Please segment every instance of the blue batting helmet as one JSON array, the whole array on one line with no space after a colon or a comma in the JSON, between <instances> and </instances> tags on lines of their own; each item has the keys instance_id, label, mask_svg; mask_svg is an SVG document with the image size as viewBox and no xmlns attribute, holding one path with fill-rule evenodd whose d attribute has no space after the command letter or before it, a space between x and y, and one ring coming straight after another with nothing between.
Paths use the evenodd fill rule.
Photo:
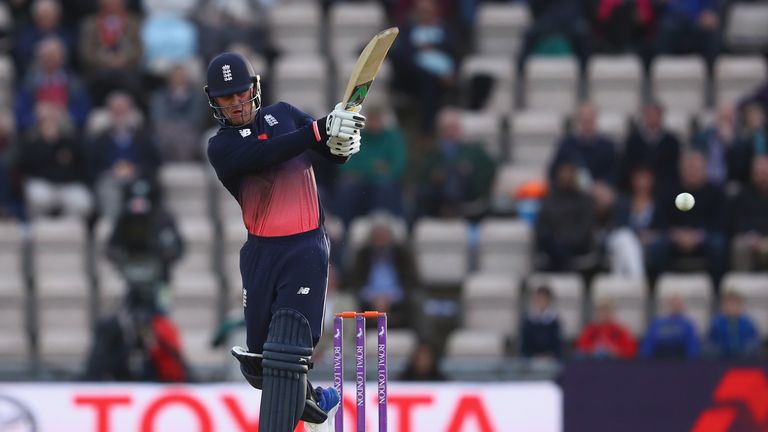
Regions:
<instances>
[{"instance_id":1,"label":"blue batting helmet","mask_svg":"<svg viewBox=\"0 0 768 432\"><path fill-rule=\"evenodd\" d=\"M252 67L246 58L237 53L227 52L219 55L212 59L207 68L206 85L204 89L208 97L210 106L213 110L215 118L221 122L226 122L221 110L225 107L220 106L215 102L214 98L243 92L249 89L254 88L253 97L245 103L254 102L256 110L261 106L261 100L260 77L254 73Z\"/></svg>"}]
</instances>

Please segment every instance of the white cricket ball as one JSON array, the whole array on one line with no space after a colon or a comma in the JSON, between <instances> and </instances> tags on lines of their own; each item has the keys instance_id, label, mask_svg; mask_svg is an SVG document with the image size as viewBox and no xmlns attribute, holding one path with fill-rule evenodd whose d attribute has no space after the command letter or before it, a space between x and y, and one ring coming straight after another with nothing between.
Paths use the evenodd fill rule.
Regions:
<instances>
[{"instance_id":1,"label":"white cricket ball","mask_svg":"<svg viewBox=\"0 0 768 432\"><path fill-rule=\"evenodd\" d=\"M692 209L695 204L695 200L693 196L689 193L681 193L677 195L675 200L675 204L678 209L682 211L688 211Z\"/></svg>"}]
</instances>

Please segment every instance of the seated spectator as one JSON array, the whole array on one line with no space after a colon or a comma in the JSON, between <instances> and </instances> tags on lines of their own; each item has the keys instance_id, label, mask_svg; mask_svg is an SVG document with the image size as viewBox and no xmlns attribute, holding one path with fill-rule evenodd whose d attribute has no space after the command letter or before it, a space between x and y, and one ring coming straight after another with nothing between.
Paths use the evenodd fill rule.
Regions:
<instances>
[{"instance_id":1,"label":"seated spectator","mask_svg":"<svg viewBox=\"0 0 768 432\"><path fill-rule=\"evenodd\" d=\"M708 341L714 354L720 357L729 358L748 357L757 353L760 346L760 339L753 321L744 311L744 301L739 293L732 291L726 291L723 295L721 301L721 312L714 317L711 323L708 335Z\"/></svg>"},{"instance_id":2,"label":"seated spectator","mask_svg":"<svg viewBox=\"0 0 768 432\"><path fill-rule=\"evenodd\" d=\"M609 236L607 242L607 249L611 264L612 271L626 276L645 278L645 252L649 246L659 239L659 223L656 208L657 197L653 172L648 166L638 165L631 174L631 186L629 194L624 194L617 199L615 229Z\"/></svg>"},{"instance_id":3,"label":"seated spectator","mask_svg":"<svg viewBox=\"0 0 768 432\"><path fill-rule=\"evenodd\" d=\"M17 169L24 179L24 193L28 214L33 217L62 213L82 217L89 216L93 208L92 196L86 185L85 168L87 162L82 147L71 126L66 125L65 115L58 106L48 103L39 103L36 110L37 124L24 138L17 152Z\"/></svg>"},{"instance_id":4,"label":"seated spectator","mask_svg":"<svg viewBox=\"0 0 768 432\"><path fill-rule=\"evenodd\" d=\"M392 62L394 75L392 82L396 89L413 98L413 104L420 117L421 131L428 134L433 133L435 117L445 102L445 95L455 88L457 68L457 37L439 15L437 0L415 0L412 19L400 27L400 33L388 55Z\"/></svg>"},{"instance_id":5,"label":"seated spectator","mask_svg":"<svg viewBox=\"0 0 768 432\"><path fill-rule=\"evenodd\" d=\"M100 134L90 143L89 154L91 160L88 172L90 182L95 186L101 212L110 217L115 217L120 209L120 191L124 185L138 178L154 180L161 162L157 148L148 130L141 125L140 117L131 97L126 93L116 92L108 96L107 105L111 125L106 131Z\"/></svg>"},{"instance_id":6,"label":"seated spectator","mask_svg":"<svg viewBox=\"0 0 768 432\"><path fill-rule=\"evenodd\" d=\"M526 31L519 60L519 69L521 73L526 61L530 55L538 53L557 54L572 53L578 57L583 66L590 54L590 44L591 34L585 6L580 1L566 0L528 0L527 2L533 17L533 23Z\"/></svg>"},{"instance_id":7,"label":"seated spectator","mask_svg":"<svg viewBox=\"0 0 768 432\"><path fill-rule=\"evenodd\" d=\"M665 300L666 315L655 318L651 324L640 347L641 356L647 358L694 358L700 355L700 340L693 323L685 314L685 305L683 299L677 294Z\"/></svg>"},{"instance_id":8,"label":"seated spectator","mask_svg":"<svg viewBox=\"0 0 768 432\"><path fill-rule=\"evenodd\" d=\"M161 88L154 93L150 107L155 139L164 160L182 161L191 160L201 160L201 147L199 143L202 130L208 115L207 100L198 87L193 84L186 68L180 64L171 69L168 75L165 87Z\"/></svg>"},{"instance_id":9,"label":"seated spectator","mask_svg":"<svg viewBox=\"0 0 768 432\"><path fill-rule=\"evenodd\" d=\"M654 0L623 1L619 0L587 0L591 12L595 41L598 50L613 53L636 52L645 52L649 40L654 34L654 23L655 19Z\"/></svg>"},{"instance_id":10,"label":"seated spectator","mask_svg":"<svg viewBox=\"0 0 768 432\"><path fill-rule=\"evenodd\" d=\"M553 294L549 286L540 286L533 292L532 301L521 326L521 347L520 352L523 357L546 358L559 358L561 354L561 339L559 318L553 307Z\"/></svg>"},{"instance_id":11,"label":"seated spectator","mask_svg":"<svg viewBox=\"0 0 768 432\"><path fill-rule=\"evenodd\" d=\"M86 18L81 27L79 48L82 66L96 105L101 105L110 91L118 89L129 93L137 99L142 93L141 71L142 45L139 32L140 19L126 8L124 0L100 0L99 9L96 13Z\"/></svg>"},{"instance_id":12,"label":"seated spectator","mask_svg":"<svg viewBox=\"0 0 768 432\"><path fill-rule=\"evenodd\" d=\"M366 146L366 151L360 153L339 168L339 177L337 181L337 212L346 224L356 217L365 215L375 210L383 210L396 215L402 215L402 181L406 163L407 149L400 128L391 122L387 125L386 112L383 107L374 105L366 108L366 127L362 132L362 139Z\"/></svg>"},{"instance_id":13,"label":"seated spectator","mask_svg":"<svg viewBox=\"0 0 768 432\"><path fill-rule=\"evenodd\" d=\"M23 131L31 127L35 121L35 106L40 103L50 103L66 110L77 128L82 128L85 124L89 110L89 98L78 78L65 67L66 54L64 45L59 39L49 38L41 41L36 48L35 63L27 73L17 91L15 106L18 126Z\"/></svg>"},{"instance_id":14,"label":"seated spectator","mask_svg":"<svg viewBox=\"0 0 768 432\"><path fill-rule=\"evenodd\" d=\"M481 145L464 141L462 136L460 112L452 108L446 108L439 113L439 135L436 148L427 153L417 172L419 188L417 202L418 213L425 216L446 217L476 216L483 213L487 207L496 167L494 162Z\"/></svg>"},{"instance_id":15,"label":"seated spectator","mask_svg":"<svg viewBox=\"0 0 768 432\"><path fill-rule=\"evenodd\" d=\"M709 271L716 287L725 271L727 263L727 242L724 235L725 197L722 189L707 181L706 160L701 153L691 151L683 156L681 167L681 186L661 194L657 206L660 228L667 231L650 248L649 259L652 272L657 275L673 267L677 259L683 257L696 257L706 260L705 269ZM696 205L689 211L679 211L675 205L675 196L682 191L686 191L695 197Z\"/></svg>"},{"instance_id":16,"label":"seated spectator","mask_svg":"<svg viewBox=\"0 0 768 432\"><path fill-rule=\"evenodd\" d=\"M768 270L768 157L760 156L753 159L752 172L752 185L742 189L727 207L729 233L733 236L732 251L732 271L763 271Z\"/></svg>"},{"instance_id":17,"label":"seated spectator","mask_svg":"<svg viewBox=\"0 0 768 432\"><path fill-rule=\"evenodd\" d=\"M579 107L576 115L573 133L567 135L561 141L550 165L549 172L550 179L554 179L558 166L565 160L577 163L580 171L580 178L587 177L590 183L603 183L611 186L615 183L616 169L616 145L609 139L598 133L596 125L596 112L594 106L589 103L584 103Z\"/></svg>"},{"instance_id":18,"label":"seated spectator","mask_svg":"<svg viewBox=\"0 0 768 432\"><path fill-rule=\"evenodd\" d=\"M72 30L61 21L61 6L58 0L34 0L31 7L31 22L27 25L18 25L14 50L18 77L24 76L37 50L37 45L43 40L52 38L60 40L64 46L64 53L69 54L74 60L75 46L75 39Z\"/></svg>"},{"instance_id":19,"label":"seated spectator","mask_svg":"<svg viewBox=\"0 0 768 432\"><path fill-rule=\"evenodd\" d=\"M242 1L200 0L196 8L195 21L198 25L198 33L205 36L199 38L199 53L206 59L210 59L229 48L232 44L245 44L251 50L264 56L269 60L277 55L270 41L270 35L265 24L267 10L272 3L267 1L253 2L248 0Z\"/></svg>"},{"instance_id":20,"label":"seated spectator","mask_svg":"<svg viewBox=\"0 0 768 432\"><path fill-rule=\"evenodd\" d=\"M363 310L375 310L388 313L389 325L394 328L409 325L410 307L414 291L418 284L413 256L406 246L397 242L393 236L390 217L384 214L380 214L373 217L370 234L367 242L357 254L350 275L349 281L351 285L357 292L358 300Z\"/></svg>"},{"instance_id":21,"label":"seated spectator","mask_svg":"<svg viewBox=\"0 0 768 432\"><path fill-rule=\"evenodd\" d=\"M749 184L752 161L756 156L764 156L768 155L768 132L765 119L765 113L760 105L756 103L749 103L743 109L743 125L738 135L737 141L732 151L732 163L733 175L730 177L743 185Z\"/></svg>"},{"instance_id":22,"label":"seated spectator","mask_svg":"<svg viewBox=\"0 0 768 432\"><path fill-rule=\"evenodd\" d=\"M725 186L731 172L730 165L736 138L735 109L733 105L729 104L725 104L718 107L714 124L708 126L694 141L694 148L705 156L707 161L707 177L709 182L718 186Z\"/></svg>"},{"instance_id":23,"label":"seated spectator","mask_svg":"<svg viewBox=\"0 0 768 432\"><path fill-rule=\"evenodd\" d=\"M576 350L580 355L591 358L626 359L633 358L637 352L637 342L629 330L616 320L613 301L603 300L597 306L594 321L584 327L576 342Z\"/></svg>"},{"instance_id":24,"label":"seated spectator","mask_svg":"<svg viewBox=\"0 0 768 432\"><path fill-rule=\"evenodd\" d=\"M629 175L637 165L646 165L652 167L657 186L662 189L671 187L678 183L678 171L681 145L677 137L664 126L664 109L659 103L651 102L643 107L639 122L633 124L624 147L624 156L621 166L622 177L620 181L621 188L627 189L629 185Z\"/></svg>"},{"instance_id":25,"label":"seated spectator","mask_svg":"<svg viewBox=\"0 0 768 432\"><path fill-rule=\"evenodd\" d=\"M596 223L593 199L579 188L577 176L577 165L563 161L558 166L554 183L548 196L544 198L537 219L535 231L538 249L545 254L547 261L546 268L551 271L567 271L575 269L574 258L588 254L594 250L595 242L595 227Z\"/></svg>"},{"instance_id":26,"label":"seated spectator","mask_svg":"<svg viewBox=\"0 0 768 432\"><path fill-rule=\"evenodd\" d=\"M720 50L720 19L717 12L715 0L664 0L662 4L658 29L657 44L656 50L658 54L678 54L684 52L695 52L702 55L711 68Z\"/></svg>"},{"instance_id":27,"label":"seated spectator","mask_svg":"<svg viewBox=\"0 0 768 432\"><path fill-rule=\"evenodd\" d=\"M173 64L180 64L189 61L196 55L198 38L197 29L190 21L183 17L170 14L154 14L145 18L141 30L141 35L144 51L144 64L148 70L156 74L168 71Z\"/></svg>"},{"instance_id":28,"label":"seated spectator","mask_svg":"<svg viewBox=\"0 0 768 432\"><path fill-rule=\"evenodd\" d=\"M414 352L409 362L407 367L400 378L403 381L443 381L447 379L439 369L439 364L433 349L429 344L421 343Z\"/></svg>"}]
</instances>

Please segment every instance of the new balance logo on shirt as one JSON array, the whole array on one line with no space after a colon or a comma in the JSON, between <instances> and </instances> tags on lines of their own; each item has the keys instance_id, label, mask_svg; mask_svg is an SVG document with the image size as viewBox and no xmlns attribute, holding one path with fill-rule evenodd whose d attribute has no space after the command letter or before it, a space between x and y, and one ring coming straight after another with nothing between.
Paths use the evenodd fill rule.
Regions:
<instances>
[{"instance_id":1,"label":"new balance logo on shirt","mask_svg":"<svg viewBox=\"0 0 768 432\"><path fill-rule=\"evenodd\" d=\"M310 288L308 287L300 287L298 291L297 290L297 294L302 295L306 295L310 293Z\"/></svg>"},{"instance_id":2,"label":"new balance logo on shirt","mask_svg":"<svg viewBox=\"0 0 768 432\"><path fill-rule=\"evenodd\" d=\"M251 129L247 128L243 129L240 129L239 132L243 138L247 137L247 136L251 135Z\"/></svg>"}]
</instances>

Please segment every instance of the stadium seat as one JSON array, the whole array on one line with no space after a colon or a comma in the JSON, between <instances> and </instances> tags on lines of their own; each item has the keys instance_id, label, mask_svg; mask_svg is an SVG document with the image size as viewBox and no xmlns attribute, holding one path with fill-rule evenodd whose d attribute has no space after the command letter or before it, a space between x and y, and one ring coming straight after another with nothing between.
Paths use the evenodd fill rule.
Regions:
<instances>
[{"instance_id":1,"label":"stadium seat","mask_svg":"<svg viewBox=\"0 0 768 432\"><path fill-rule=\"evenodd\" d=\"M414 245L417 267L421 282L433 286L458 286L467 272L469 264L469 254L468 223L462 220L449 220L425 218L417 221L414 230Z\"/></svg>"},{"instance_id":2,"label":"stadium seat","mask_svg":"<svg viewBox=\"0 0 768 432\"><path fill-rule=\"evenodd\" d=\"M598 131L613 140L619 147L616 151L620 151L624 144L625 139L627 135L629 127L629 122L627 117L622 111L609 110L598 112L596 120Z\"/></svg>"},{"instance_id":3,"label":"stadium seat","mask_svg":"<svg viewBox=\"0 0 768 432\"><path fill-rule=\"evenodd\" d=\"M499 331L507 335L517 335L519 320L519 285L520 281L518 277L510 274L482 273L470 274L464 281L462 291L463 327L467 329L480 330L492 330Z\"/></svg>"},{"instance_id":4,"label":"stadium seat","mask_svg":"<svg viewBox=\"0 0 768 432\"><path fill-rule=\"evenodd\" d=\"M196 372L224 367L226 361L229 357L226 348L212 348L210 343L218 324L215 305L195 303L177 303L172 306L170 316L172 321L180 330L183 356Z\"/></svg>"},{"instance_id":5,"label":"stadium seat","mask_svg":"<svg viewBox=\"0 0 768 432\"><path fill-rule=\"evenodd\" d=\"M655 99L659 101L670 111L679 111L689 113L697 112L705 107L706 66L703 59L698 56L659 56L654 61L651 67L651 73L652 93Z\"/></svg>"},{"instance_id":6,"label":"stadium seat","mask_svg":"<svg viewBox=\"0 0 768 432\"><path fill-rule=\"evenodd\" d=\"M664 313L663 306L664 300L676 294L681 296L685 302L687 314L693 321L700 334L704 334L709 324L712 311L714 290L710 277L704 273L667 273L660 276L656 283L656 294L655 303L657 316Z\"/></svg>"},{"instance_id":7,"label":"stadium seat","mask_svg":"<svg viewBox=\"0 0 768 432\"><path fill-rule=\"evenodd\" d=\"M23 277L24 273L23 268L23 258L24 250L22 225L14 220L4 220L0 222L0 272L3 276L7 275L11 279Z\"/></svg>"},{"instance_id":8,"label":"stadium seat","mask_svg":"<svg viewBox=\"0 0 768 432\"><path fill-rule=\"evenodd\" d=\"M550 58L546 57L531 57L525 65L524 92L525 107L529 110L544 110L562 114L571 114L576 107L579 94L579 71L576 59L569 57Z\"/></svg>"},{"instance_id":9,"label":"stadium seat","mask_svg":"<svg viewBox=\"0 0 768 432\"><path fill-rule=\"evenodd\" d=\"M560 320L562 336L566 339L574 339L584 324L584 316L583 311L585 295L585 290L584 283L580 275L573 273L537 273L530 276L526 284L526 289L528 297L539 287L545 285L552 290L554 298L554 306L558 312Z\"/></svg>"},{"instance_id":10,"label":"stadium seat","mask_svg":"<svg viewBox=\"0 0 768 432\"><path fill-rule=\"evenodd\" d=\"M525 164L505 164L498 168L492 189L492 209L496 212L502 214L508 214L516 212L516 194L520 187L525 184L532 181L543 181L545 177L545 172L543 168L538 166L531 167Z\"/></svg>"},{"instance_id":11,"label":"stadium seat","mask_svg":"<svg viewBox=\"0 0 768 432\"><path fill-rule=\"evenodd\" d=\"M511 57L515 57L519 51L525 32L531 21L530 13L527 6L522 4L502 3L479 3L475 27L478 33L476 37L477 45L477 51L484 54L499 55Z\"/></svg>"},{"instance_id":12,"label":"stadium seat","mask_svg":"<svg viewBox=\"0 0 768 432\"><path fill-rule=\"evenodd\" d=\"M759 56L722 56L717 59L715 66L715 78L716 98L717 104L730 103L736 103L747 95L752 92L768 78L768 68L764 59Z\"/></svg>"},{"instance_id":13,"label":"stadium seat","mask_svg":"<svg viewBox=\"0 0 768 432\"><path fill-rule=\"evenodd\" d=\"M322 14L320 4L315 2L291 3L278 2L271 8L268 21L271 25L272 39L280 53L291 55L295 54L316 55L320 52Z\"/></svg>"},{"instance_id":14,"label":"stadium seat","mask_svg":"<svg viewBox=\"0 0 768 432\"><path fill-rule=\"evenodd\" d=\"M42 301L38 303L39 347L40 358L44 365L76 373L83 370L88 350L92 342L92 328L89 319L88 308L85 302L63 304L59 302Z\"/></svg>"},{"instance_id":15,"label":"stadium seat","mask_svg":"<svg viewBox=\"0 0 768 432\"><path fill-rule=\"evenodd\" d=\"M40 275L79 274L83 276L86 272L86 241L85 222L77 218L59 218L55 219L42 218L33 220L31 226L31 232L32 236L34 275Z\"/></svg>"},{"instance_id":16,"label":"stadium seat","mask_svg":"<svg viewBox=\"0 0 768 432\"><path fill-rule=\"evenodd\" d=\"M564 132L564 126L563 117L554 112L536 111L524 111L513 114L511 118L511 143L512 147L509 152L512 161L516 164L540 169L544 171L550 159L553 155L559 140Z\"/></svg>"},{"instance_id":17,"label":"stadium seat","mask_svg":"<svg viewBox=\"0 0 768 432\"><path fill-rule=\"evenodd\" d=\"M36 293L39 301L45 301L50 300L56 302L62 301L65 302L86 303L90 297L90 284L85 274L75 273L70 274L62 273L45 273L36 275Z\"/></svg>"},{"instance_id":18,"label":"stadium seat","mask_svg":"<svg viewBox=\"0 0 768 432\"><path fill-rule=\"evenodd\" d=\"M476 54L469 56L462 62L459 73L464 94L462 98L466 107L470 100L469 92L471 88L470 84L472 79L478 77L487 77L492 78L493 82L484 105L480 109L484 111L488 111L507 116L513 109L514 101L515 69L513 59L507 56L497 55L480 55Z\"/></svg>"},{"instance_id":19,"label":"stadium seat","mask_svg":"<svg viewBox=\"0 0 768 432\"><path fill-rule=\"evenodd\" d=\"M346 2L337 2L331 3L328 26L330 53L335 60L350 58L356 59L359 54L376 32L386 29L386 15L381 3L370 1L352 3Z\"/></svg>"},{"instance_id":20,"label":"stadium seat","mask_svg":"<svg viewBox=\"0 0 768 432\"><path fill-rule=\"evenodd\" d=\"M346 239L345 246L348 263L352 264L353 259L368 240L372 225L373 217L369 216L361 216L354 219L350 223ZM387 216L395 241L405 244L408 240L408 235L406 223L404 220L395 216Z\"/></svg>"},{"instance_id":21,"label":"stadium seat","mask_svg":"<svg viewBox=\"0 0 768 432\"><path fill-rule=\"evenodd\" d=\"M726 275L721 283L722 291L734 291L740 294L744 299L746 312L754 321L762 338L768 337L768 274L764 273L742 273L734 272Z\"/></svg>"},{"instance_id":22,"label":"stadium seat","mask_svg":"<svg viewBox=\"0 0 768 432\"><path fill-rule=\"evenodd\" d=\"M495 159L501 159L501 120L498 114L493 112L481 112L463 111L461 114L461 124L462 136L465 142L479 144L484 148L488 155Z\"/></svg>"},{"instance_id":23,"label":"stadium seat","mask_svg":"<svg viewBox=\"0 0 768 432\"><path fill-rule=\"evenodd\" d=\"M610 300L614 303L617 320L628 327L634 335L638 336L642 335L647 327L648 288L645 281L611 274L601 274L596 276L591 285L591 303L593 312L598 303L603 300Z\"/></svg>"},{"instance_id":24,"label":"stadium seat","mask_svg":"<svg viewBox=\"0 0 768 432\"><path fill-rule=\"evenodd\" d=\"M218 281L213 272L189 272L187 273L175 272L171 281L172 301L175 303L199 303L206 304L213 308L217 308L220 291Z\"/></svg>"},{"instance_id":25,"label":"stadium seat","mask_svg":"<svg viewBox=\"0 0 768 432\"><path fill-rule=\"evenodd\" d=\"M594 102L598 109L629 114L636 112L640 107L643 91L643 74L641 60L635 56L612 56L598 55L591 58L587 67L587 76L590 100Z\"/></svg>"},{"instance_id":26,"label":"stadium seat","mask_svg":"<svg viewBox=\"0 0 768 432\"><path fill-rule=\"evenodd\" d=\"M4 273L0 281L0 330L0 356L3 360L0 365L0 370L12 366L20 366L27 367L30 351L27 322L26 307L26 288L20 273Z\"/></svg>"},{"instance_id":27,"label":"stadium seat","mask_svg":"<svg viewBox=\"0 0 768 432\"><path fill-rule=\"evenodd\" d=\"M177 221L177 227L184 242L184 253L180 260L174 265L174 274L179 273L188 273L213 272L213 251L214 238L213 227L208 219L181 219Z\"/></svg>"},{"instance_id":28,"label":"stadium seat","mask_svg":"<svg viewBox=\"0 0 768 432\"><path fill-rule=\"evenodd\" d=\"M664 126L677 136L683 148L687 148L691 137L691 114L684 111L675 111L671 110L664 113Z\"/></svg>"},{"instance_id":29,"label":"stadium seat","mask_svg":"<svg viewBox=\"0 0 768 432\"><path fill-rule=\"evenodd\" d=\"M744 52L752 52L757 53L765 50L768 46L768 26L765 25L768 20L768 4L757 2L751 4L741 3L735 3L731 8L726 25L725 38L726 44L731 51Z\"/></svg>"},{"instance_id":30,"label":"stadium seat","mask_svg":"<svg viewBox=\"0 0 768 432\"><path fill-rule=\"evenodd\" d=\"M196 0L142 0L143 9L148 15L161 14L168 14L180 16L186 16L193 12L193 9L200 3Z\"/></svg>"},{"instance_id":31,"label":"stadium seat","mask_svg":"<svg viewBox=\"0 0 768 432\"><path fill-rule=\"evenodd\" d=\"M446 359L469 358L499 359L505 356L507 340L503 332L497 331L466 329L460 329L451 333L447 339L445 357Z\"/></svg>"},{"instance_id":32,"label":"stadium seat","mask_svg":"<svg viewBox=\"0 0 768 432\"><path fill-rule=\"evenodd\" d=\"M0 55L0 93L6 93L8 98L13 95L13 85L15 81L15 70L12 57L9 55ZM9 98L8 100L1 100L4 102L4 106L11 106Z\"/></svg>"},{"instance_id":33,"label":"stadium seat","mask_svg":"<svg viewBox=\"0 0 768 432\"><path fill-rule=\"evenodd\" d=\"M389 88L392 77L392 67L389 61L385 60L380 69L372 86L370 91L366 97L365 105L377 104L381 106L387 106L392 102L390 96ZM335 86L332 95L332 100L334 104L340 102L357 60L357 56L347 56L336 59L335 66L336 75Z\"/></svg>"},{"instance_id":34,"label":"stadium seat","mask_svg":"<svg viewBox=\"0 0 768 432\"><path fill-rule=\"evenodd\" d=\"M418 345L418 338L414 330L408 329L387 329L387 353L388 361L395 361L404 362L409 359ZM368 363L372 365L378 348L378 335L376 331L368 331L366 334L366 354L368 357Z\"/></svg>"},{"instance_id":35,"label":"stadium seat","mask_svg":"<svg viewBox=\"0 0 768 432\"><path fill-rule=\"evenodd\" d=\"M201 163L174 162L163 165L160 170L160 182L163 189L164 200L169 210L179 219L193 219L208 218L210 214L208 204L209 174L207 170Z\"/></svg>"},{"instance_id":36,"label":"stadium seat","mask_svg":"<svg viewBox=\"0 0 768 432\"><path fill-rule=\"evenodd\" d=\"M478 269L483 272L522 275L527 275L532 269L531 257L533 246L533 230L528 223L520 219L497 219L485 219L479 224Z\"/></svg>"},{"instance_id":37,"label":"stadium seat","mask_svg":"<svg viewBox=\"0 0 768 432\"><path fill-rule=\"evenodd\" d=\"M273 81L274 99L288 101L301 110L315 117L321 116L331 111L332 105L328 103L327 86L329 76L326 62L316 53L308 53L282 56L276 61L273 71Z\"/></svg>"}]
</instances>

